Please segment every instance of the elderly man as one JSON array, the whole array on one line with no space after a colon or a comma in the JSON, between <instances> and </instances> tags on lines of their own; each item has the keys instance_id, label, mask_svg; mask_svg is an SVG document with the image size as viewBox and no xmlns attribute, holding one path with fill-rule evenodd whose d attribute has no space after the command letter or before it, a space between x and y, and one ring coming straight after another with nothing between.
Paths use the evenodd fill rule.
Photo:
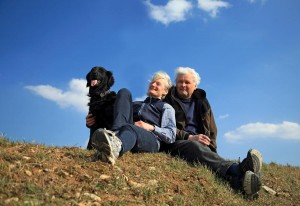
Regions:
<instances>
[{"instance_id":1,"label":"elderly man","mask_svg":"<svg viewBox=\"0 0 300 206\"><path fill-rule=\"evenodd\" d=\"M206 93L204 90L197 88L200 81L200 76L194 69L186 67L178 67L175 72L175 78L176 86L171 88L164 101L170 104L175 110L177 131L176 132L176 141L171 144L165 144L162 150L174 156L178 156L183 159L192 164L196 164L205 165L222 178L229 180L233 189L241 191L250 196L254 195L260 190L261 184L260 172L262 165L262 157L259 151L253 149L249 150L245 159L240 163L225 160L217 154L217 147L216 142L217 128L214 119L213 113L209 103L206 97Z\"/></svg>"}]
</instances>

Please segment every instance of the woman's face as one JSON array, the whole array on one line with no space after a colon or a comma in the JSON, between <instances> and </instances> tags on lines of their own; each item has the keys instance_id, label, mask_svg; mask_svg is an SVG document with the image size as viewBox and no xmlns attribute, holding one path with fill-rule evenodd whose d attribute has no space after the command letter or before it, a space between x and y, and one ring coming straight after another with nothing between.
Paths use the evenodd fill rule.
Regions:
<instances>
[{"instance_id":1,"label":"woman's face","mask_svg":"<svg viewBox=\"0 0 300 206\"><path fill-rule=\"evenodd\" d=\"M188 73L186 74L180 74L177 76L176 83L176 88L178 96L184 99L190 99L193 93L197 87L194 81L192 74Z\"/></svg>"},{"instance_id":2,"label":"woman's face","mask_svg":"<svg viewBox=\"0 0 300 206\"><path fill-rule=\"evenodd\" d=\"M165 80L161 78L160 79L152 80L154 81L150 82L148 90L148 96L161 99L164 96L168 93L168 91L165 87Z\"/></svg>"}]
</instances>

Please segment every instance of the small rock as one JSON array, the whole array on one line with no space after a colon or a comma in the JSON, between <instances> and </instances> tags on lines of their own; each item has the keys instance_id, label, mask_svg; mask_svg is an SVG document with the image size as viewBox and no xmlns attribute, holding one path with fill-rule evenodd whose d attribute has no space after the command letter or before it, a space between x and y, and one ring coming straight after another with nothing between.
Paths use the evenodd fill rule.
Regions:
<instances>
[{"instance_id":1,"label":"small rock","mask_svg":"<svg viewBox=\"0 0 300 206\"><path fill-rule=\"evenodd\" d=\"M156 168L152 166L151 167L150 165L149 170L153 171L157 169Z\"/></svg>"},{"instance_id":2,"label":"small rock","mask_svg":"<svg viewBox=\"0 0 300 206\"><path fill-rule=\"evenodd\" d=\"M31 158L27 156L23 156L23 159L28 160L32 159Z\"/></svg>"},{"instance_id":3,"label":"small rock","mask_svg":"<svg viewBox=\"0 0 300 206\"><path fill-rule=\"evenodd\" d=\"M90 179L90 176L88 174L84 174L83 176L88 179Z\"/></svg>"},{"instance_id":4,"label":"small rock","mask_svg":"<svg viewBox=\"0 0 300 206\"><path fill-rule=\"evenodd\" d=\"M135 182L130 180L129 182L128 180L129 185L132 187L137 188L144 187L144 185L140 183Z\"/></svg>"},{"instance_id":5,"label":"small rock","mask_svg":"<svg viewBox=\"0 0 300 206\"><path fill-rule=\"evenodd\" d=\"M69 176L69 173L63 170L61 170L61 174L65 176L65 177Z\"/></svg>"},{"instance_id":6,"label":"small rock","mask_svg":"<svg viewBox=\"0 0 300 206\"><path fill-rule=\"evenodd\" d=\"M100 176L101 181L102 180L106 180L110 178L110 176L108 175L103 174L101 175Z\"/></svg>"},{"instance_id":7,"label":"small rock","mask_svg":"<svg viewBox=\"0 0 300 206\"><path fill-rule=\"evenodd\" d=\"M25 171L25 172L27 176L32 176L32 172L28 170Z\"/></svg>"},{"instance_id":8,"label":"small rock","mask_svg":"<svg viewBox=\"0 0 300 206\"><path fill-rule=\"evenodd\" d=\"M16 165L12 164L9 165L9 169L11 172L12 169L16 168Z\"/></svg>"},{"instance_id":9,"label":"small rock","mask_svg":"<svg viewBox=\"0 0 300 206\"><path fill-rule=\"evenodd\" d=\"M18 202L19 200L19 198L17 197L13 197L5 200L5 204L8 204L12 202Z\"/></svg>"},{"instance_id":10,"label":"small rock","mask_svg":"<svg viewBox=\"0 0 300 206\"><path fill-rule=\"evenodd\" d=\"M265 185L261 187L267 192L272 195L276 195L276 191L275 191L267 186L265 186Z\"/></svg>"},{"instance_id":11,"label":"small rock","mask_svg":"<svg viewBox=\"0 0 300 206\"><path fill-rule=\"evenodd\" d=\"M291 195L289 193L285 192L280 192L276 193L277 196L286 197L284 198L289 198Z\"/></svg>"},{"instance_id":12,"label":"small rock","mask_svg":"<svg viewBox=\"0 0 300 206\"><path fill-rule=\"evenodd\" d=\"M122 177L127 183L129 179L126 175L122 174Z\"/></svg>"},{"instance_id":13,"label":"small rock","mask_svg":"<svg viewBox=\"0 0 300 206\"><path fill-rule=\"evenodd\" d=\"M95 201L101 201L101 198L98 196L94 194L88 193L84 193L85 196L89 197Z\"/></svg>"},{"instance_id":14,"label":"small rock","mask_svg":"<svg viewBox=\"0 0 300 206\"><path fill-rule=\"evenodd\" d=\"M44 172L48 172L51 171L47 168L44 168L43 171Z\"/></svg>"},{"instance_id":15,"label":"small rock","mask_svg":"<svg viewBox=\"0 0 300 206\"><path fill-rule=\"evenodd\" d=\"M156 180L149 180L148 185L150 186L157 187L158 185L158 181Z\"/></svg>"}]
</instances>

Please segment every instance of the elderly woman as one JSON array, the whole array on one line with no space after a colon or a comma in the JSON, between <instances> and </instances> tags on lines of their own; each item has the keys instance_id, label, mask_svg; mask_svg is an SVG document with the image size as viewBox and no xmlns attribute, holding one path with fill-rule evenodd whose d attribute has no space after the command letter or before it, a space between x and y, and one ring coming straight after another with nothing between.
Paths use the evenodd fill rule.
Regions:
<instances>
[{"instance_id":1,"label":"elderly woman","mask_svg":"<svg viewBox=\"0 0 300 206\"><path fill-rule=\"evenodd\" d=\"M144 101L136 102L132 102L132 96L129 90L125 89L119 90L114 107L114 119L111 131L104 128L100 128L94 132L91 138L91 144L99 153L99 159L104 162L114 164L118 157L128 151L135 152L158 152L162 142L167 144L174 143L176 136L176 128L175 111L169 104L162 101L163 98L167 95L168 91L172 85L170 78L165 72L159 71L153 75L149 85L147 94L148 96Z\"/></svg>"}]
</instances>

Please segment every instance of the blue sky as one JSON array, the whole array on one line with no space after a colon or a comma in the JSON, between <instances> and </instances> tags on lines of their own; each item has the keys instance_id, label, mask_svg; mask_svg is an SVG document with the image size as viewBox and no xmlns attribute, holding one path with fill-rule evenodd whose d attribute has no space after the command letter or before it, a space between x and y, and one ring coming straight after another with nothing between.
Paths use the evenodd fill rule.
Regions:
<instances>
[{"instance_id":1,"label":"blue sky","mask_svg":"<svg viewBox=\"0 0 300 206\"><path fill-rule=\"evenodd\" d=\"M249 148L256 148L260 150L266 163L273 162L300 166L300 112L299 108L300 70L300 1L296 0L135 0L128 1L120 0L43 0L0 0L0 95L0 133L13 140L39 143L54 146L76 146L85 148L90 131L84 126L88 99L85 78L86 73L94 66L102 66L112 71L116 81L112 89L116 91L125 87L132 91L133 97L137 99L144 97L149 79L155 71L164 70L174 79L174 68L181 66L191 67L197 70L201 77L200 88L204 89L213 109L218 129L218 152L225 158L233 159L244 158Z\"/></svg>"}]
</instances>

